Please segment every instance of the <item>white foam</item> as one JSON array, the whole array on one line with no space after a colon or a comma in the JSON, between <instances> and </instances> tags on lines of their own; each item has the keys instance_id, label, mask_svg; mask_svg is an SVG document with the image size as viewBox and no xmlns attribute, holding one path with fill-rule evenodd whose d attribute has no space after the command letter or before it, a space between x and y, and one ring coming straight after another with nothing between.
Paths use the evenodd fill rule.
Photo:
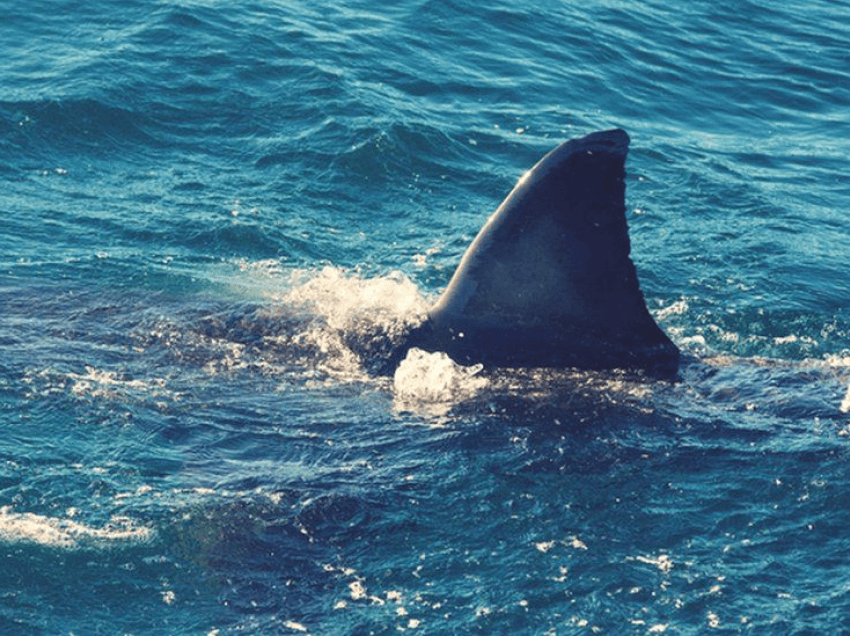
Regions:
<instances>
[{"instance_id":1,"label":"white foam","mask_svg":"<svg viewBox=\"0 0 850 636\"><path fill-rule=\"evenodd\" d=\"M358 271L348 272L340 268L328 266L317 272L293 272L292 281L299 283L278 299L284 303L303 307L324 318L330 328L344 330L357 320L366 316L381 323L422 321L430 305L414 283L401 272L391 272L384 276L373 278L363 278Z\"/></svg>"},{"instance_id":2,"label":"white foam","mask_svg":"<svg viewBox=\"0 0 850 636\"><path fill-rule=\"evenodd\" d=\"M291 620L287 620L283 622L283 626L291 630L296 632L307 633L309 630L302 624Z\"/></svg>"},{"instance_id":3,"label":"white foam","mask_svg":"<svg viewBox=\"0 0 850 636\"><path fill-rule=\"evenodd\" d=\"M698 334L696 335L680 338L680 345L699 347L704 348L708 345L707 344L705 337Z\"/></svg>"},{"instance_id":4,"label":"white foam","mask_svg":"<svg viewBox=\"0 0 850 636\"><path fill-rule=\"evenodd\" d=\"M300 270L291 273L288 287L275 298L275 305L267 310L272 319L278 314L289 315L303 315L308 319L302 332L291 338L292 344L316 349L323 357L310 363L322 371L331 373L336 380L360 380L364 378L360 358L347 345L347 336L356 341L358 334L383 334L391 341L403 335L410 327L419 323L425 318L429 302L421 293L416 284L399 271L372 278L363 277L359 270L348 271L341 268L328 266L317 272Z\"/></svg>"},{"instance_id":5,"label":"white foam","mask_svg":"<svg viewBox=\"0 0 850 636\"><path fill-rule=\"evenodd\" d=\"M828 366L840 369L850 368L850 355L828 355L825 361Z\"/></svg>"},{"instance_id":6,"label":"white foam","mask_svg":"<svg viewBox=\"0 0 850 636\"><path fill-rule=\"evenodd\" d=\"M65 518L48 517L32 513L17 513L7 506L0 508L0 542L13 544L26 543L65 549L92 548L101 548L120 543L140 543L150 541L155 534L151 528L137 525L133 520L125 517L113 517L107 524L100 528L90 526Z\"/></svg>"},{"instance_id":7,"label":"white foam","mask_svg":"<svg viewBox=\"0 0 850 636\"><path fill-rule=\"evenodd\" d=\"M125 377L115 371L101 370L86 364L85 373L64 372L48 368L40 370L28 370L23 380L41 395L69 391L77 397L125 401L152 399L160 399L168 401L176 401L181 396L168 388L166 380L162 378L133 379Z\"/></svg>"},{"instance_id":8,"label":"white foam","mask_svg":"<svg viewBox=\"0 0 850 636\"><path fill-rule=\"evenodd\" d=\"M89 395L93 397L113 397L125 395L132 392L163 392L165 388L165 381L157 378L146 380L121 378L115 371L101 371L87 365L85 374L68 373L67 377L72 381L71 392L79 396Z\"/></svg>"},{"instance_id":9,"label":"white foam","mask_svg":"<svg viewBox=\"0 0 850 636\"><path fill-rule=\"evenodd\" d=\"M825 362L826 366L833 372L838 380L844 382L848 382L847 374L847 370L850 369L850 355L846 355L846 351L839 355L830 355L826 357ZM850 413L850 386L849 384L839 408L842 413Z\"/></svg>"},{"instance_id":10,"label":"white foam","mask_svg":"<svg viewBox=\"0 0 850 636\"><path fill-rule=\"evenodd\" d=\"M425 250L424 253L417 253L412 257L412 261L419 267L423 268L428 265L428 258L441 252L441 246L439 243L435 243L432 247Z\"/></svg>"},{"instance_id":11,"label":"white foam","mask_svg":"<svg viewBox=\"0 0 850 636\"><path fill-rule=\"evenodd\" d=\"M673 315L681 315L687 312L689 308L688 300L682 299L671 304L655 312L655 316L658 321L663 321Z\"/></svg>"},{"instance_id":12,"label":"white foam","mask_svg":"<svg viewBox=\"0 0 850 636\"><path fill-rule=\"evenodd\" d=\"M441 352L429 353L413 347L408 353L395 372L393 383L397 399L408 404L452 403L468 399L488 385L488 380L478 375L482 369L482 365L465 367L456 363L446 354Z\"/></svg>"},{"instance_id":13,"label":"white foam","mask_svg":"<svg viewBox=\"0 0 850 636\"><path fill-rule=\"evenodd\" d=\"M661 572L668 573L673 567L673 563L669 556L665 554L662 554L657 557L635 556L637 557L627 557L627 560L631 560L657 567Z\"/></svg>"}]
</instances>

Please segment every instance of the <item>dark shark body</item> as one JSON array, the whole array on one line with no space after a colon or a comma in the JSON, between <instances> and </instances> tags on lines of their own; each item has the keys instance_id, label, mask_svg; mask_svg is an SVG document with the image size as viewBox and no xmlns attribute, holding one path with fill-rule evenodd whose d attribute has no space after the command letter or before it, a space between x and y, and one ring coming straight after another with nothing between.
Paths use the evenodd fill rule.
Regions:
<instances>
[{"instance_id":1,"label":"dark shark body","mask_svg":"<svg viewBox=\"0 0 850 636\"><path fill-rule=\"evenodd\" d=\"M630 138L623 130L610 130L566 142L545 156L524 176L492 216L469 247L448 286L421 326L413 331L392 358L400 359L410 347L445 352L460 364L482 363L487 367L572 367L590 369L622 368L658 376L674 376L679 365L679 351L648 313L630 255L630 243L625 215L625 163Z\"/></svg>"}]
</instances>

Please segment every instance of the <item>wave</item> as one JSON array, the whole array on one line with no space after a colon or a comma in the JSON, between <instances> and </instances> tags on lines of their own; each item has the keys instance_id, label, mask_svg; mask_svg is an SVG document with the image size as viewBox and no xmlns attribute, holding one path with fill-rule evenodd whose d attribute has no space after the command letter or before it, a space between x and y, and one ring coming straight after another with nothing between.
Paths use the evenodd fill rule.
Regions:
<instances>
[{"instance_id":1,"label":"wave","mask_svg":"<svg viewBox=\"0 0 850 636\"><path fill-rule=\"evenodd\" d=\"M123 150L135 149L138 144L152 144L152 137L145 131L150 122L144 115L94 99L73 99L23 102L0 102L0 125L7 130L4 150L12 156L19 153L26 157L43 156L79 157L80 153L90 157L111 156Z\"/></svg>"}]
</instances>

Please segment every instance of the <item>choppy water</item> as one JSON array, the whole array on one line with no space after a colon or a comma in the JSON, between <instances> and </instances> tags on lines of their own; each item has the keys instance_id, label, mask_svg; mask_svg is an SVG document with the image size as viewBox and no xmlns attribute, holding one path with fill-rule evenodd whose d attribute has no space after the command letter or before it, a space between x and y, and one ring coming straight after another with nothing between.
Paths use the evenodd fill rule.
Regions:
<instances>
[{"instance_id":1,"label":"choppy water","mask_svg":"<svg viewBox=\"0 0 850 636\"><path fill-rule=\"evenodd\" d=\"M845 215L850 205L850 63L847 1L490 3L403 0L386 9L362 2L34 2L4 8L0 28L0 242L0 632L14 634L296 634L427 634L740 633L836 633L850 630L850 393L850 253ZM344 343L365 322L387 324L420 314L447 282L469 240L522 172L559 141L616 125L632 135L627 197L634 258L650 309L681 348L704 361L685 367L678 383L638 383L615 374L510 372L483 379L431 357L394 378L370 378Z\"/></svg>"}]
</instances>

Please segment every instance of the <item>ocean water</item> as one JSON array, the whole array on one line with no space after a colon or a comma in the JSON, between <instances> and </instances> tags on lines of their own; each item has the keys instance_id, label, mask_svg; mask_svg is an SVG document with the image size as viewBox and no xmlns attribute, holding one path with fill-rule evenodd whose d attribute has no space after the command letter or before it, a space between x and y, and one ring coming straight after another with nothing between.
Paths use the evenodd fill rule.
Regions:
<instances>
[{"instance_id":1,"label":"ocean water","mask_svg":"<svg viewBox=\"0 0 850 636\"><path fill-rule=\"evenodd\" d=\"M850 633L850 176L850 3L842 0L533 3L402 0L383 7L369 2L33 0L2 10L0 43L0 632L6 634L541 634ZM393 326L419 317L448 281L467 244L525 169L562 140L617 126L630 132L626 203L634 258L650 311L692 361L674 382L641 382L618 374L536 370L480 374L437 356L410 357L394 377L372 377L345 343L365 325Z\"/></svg>"}]
</instances>

